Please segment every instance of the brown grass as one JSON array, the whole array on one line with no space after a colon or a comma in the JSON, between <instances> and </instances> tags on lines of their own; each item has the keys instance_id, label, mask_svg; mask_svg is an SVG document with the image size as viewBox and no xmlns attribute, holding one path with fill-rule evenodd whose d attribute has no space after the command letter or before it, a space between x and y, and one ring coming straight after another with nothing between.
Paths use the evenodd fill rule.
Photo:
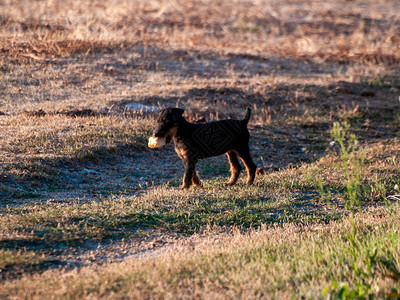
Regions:
<instances>
[{"instance_id":1,"label":"brown grass","mask_svg":"<svg viewBox=\"0 0 400 300\"><path fill-rule=\"evenodd\" d=\"M218 3L207 1L202 3L182 1L164 2L160 1L119 3L109 0L105 5L101 1L87 2L70 1L62 5L58 3L40 3L20 2L5 7L2 19L3 39L2 52L8 55L25 57L58 56L115 51L140 44L145 48L154 45L195 50L207 50L238 53L245 53L265 57L271 54L344 63L355 61L376 64L396 64L400 58L397 6L395 1L368 2L362 6L357 2L349 4L342 1L330 2L320 5L313 1L306 3L296 1L282 5L238 2L234 5L230 2L223 1ZM7 36L7 30L12 30L13 37ZM28 11L24 9L28 4L30 8ZM39 13L44 10L48 13Z\"/></svg>"}]
</instances>

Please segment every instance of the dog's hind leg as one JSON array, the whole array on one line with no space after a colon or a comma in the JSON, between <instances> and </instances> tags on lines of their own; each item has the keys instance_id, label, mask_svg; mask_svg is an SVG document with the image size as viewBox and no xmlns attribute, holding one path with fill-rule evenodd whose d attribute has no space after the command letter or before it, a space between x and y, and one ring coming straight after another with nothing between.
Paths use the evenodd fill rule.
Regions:
<instances>
[{"instance_id":1,"label":"dog's hind leg","mask_svg":"<svg viewBox=\"0 0 400 300\"><path fill-rule=\"evenodd\" d=\"M227 185L231 185L235 184L238 178L242 168L241 167L239 163L238 158L236 153L232 151L230 151L226 153L228 157L230 165L231 174L231 178L230 179L226 184Z\"/></svg>"},{"instance_id":2,"label":"dog's hind leg","mask_svg":"<svg viewBox=\"0 0 400 300\"><path fill-rule=\"evenodd\" d=\"M238 153L238 154L240 158L243 162L246 168L247 174L248 175L246 184L252 184L255 178L255 175L257 167L256 166L252 160L249 153L249 149L248 148L244 150L239 152Z\"/></svg>"}]
</instances>

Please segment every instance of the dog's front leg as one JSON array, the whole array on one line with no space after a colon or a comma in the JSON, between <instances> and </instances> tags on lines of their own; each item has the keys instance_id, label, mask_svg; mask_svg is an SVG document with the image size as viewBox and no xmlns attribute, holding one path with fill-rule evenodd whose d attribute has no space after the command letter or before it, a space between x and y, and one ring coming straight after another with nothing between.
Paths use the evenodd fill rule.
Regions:
<instances>
[{"instance_id":1,"label":"dog's front leg","mask_svg":"<svg viewBox=\"0 0 400 300\"><path fill-rule=\"evenodd\" d=\"M186 158L182 160L185 167L185 171L183 180L183 184L180 189L186 189L190 187L192 183L193 174L195 170L195 164L196 162Z\"/></svg>"}]
</instances>

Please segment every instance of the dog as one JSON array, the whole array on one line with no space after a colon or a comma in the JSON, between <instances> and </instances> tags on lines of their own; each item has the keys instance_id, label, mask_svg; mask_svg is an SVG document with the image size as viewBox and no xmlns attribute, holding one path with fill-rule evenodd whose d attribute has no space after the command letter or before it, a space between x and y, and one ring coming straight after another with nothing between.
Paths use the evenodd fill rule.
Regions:
<instances>
[{"instance_id":1,"label":"dog","mask_svg":"<svg viewBox=\"0 0 400 300\"><path fill-rule=\"evenodd\" d=\"M251 113L250 107L246 109L244 118L241 120L230 119L201 124L190 123L182 116L185 110L178 108L168 108L161 110L157 119L158 125L151 139L158 140L163 140L162 146L169 143L174 140L176 152L183 162L185 169L183 181L181 189L188 189L192 184L196 186L203 186L196 171L196 163L201 159L226 154L229 160L231 173L231 176L226 185L232 185L236 183L242 168L239 163L238 156L243 162L247 171L247 184L252 184L255 178L256 171L257 167L251 158L249 148L249 139L250 135L247 126Z\"/></svg>"}]
</instances>

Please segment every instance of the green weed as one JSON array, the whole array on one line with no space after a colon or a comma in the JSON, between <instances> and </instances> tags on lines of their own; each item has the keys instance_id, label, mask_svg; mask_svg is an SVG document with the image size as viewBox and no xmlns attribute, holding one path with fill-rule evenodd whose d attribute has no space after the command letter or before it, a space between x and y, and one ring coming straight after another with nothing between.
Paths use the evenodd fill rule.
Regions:
<instances>
[{"instance_id":1,"label":"green weed","mask_svg":"<svg viewBox=\"0 0 400 300\"><path fill-rule=\"evenodd\" d=\"M385 83L384 79L379 75L376 75L375 78L369 80L368 82L369 86L373 87L374 88L389 88L392 86L389 84Z\"/></svg>"},{"instance_id":2,"label":"green weed","mask_svg":"<svg viewBox=\"0 0 400 300\"><path fill-rule=\"evenodd\" d=\"M339 163L335 166L342 172L345 179L344 185L346 189L345 205L350 214L351 231L347 235L348 245L345 250L348 255L355 281L348 284L344 283L339 287L338 283L334 280L331 288L326 286L322 294L324 296L330 292L332 296L342 299L372 299L374 295L372 291L373 279L375 276L377 264L377 255L384 249L382 244L378 243L367 244L359 237L360 233L355 220L355 213L361 206L361 199L363 188L361 183L363 178L364 158L363 152L357 148L358 142L354 134L349 133L350 124L346 123L342 124L335 122L331 131L331 136L340 146L338 155ZM370 185L370 192L378 197L383 197L386 193L386 186L384 182L377 181L372 185ZM322 180L320 180L318 190L322 199L330 203L331 191L325 191Z\"/></svg>"}]
</instances>

